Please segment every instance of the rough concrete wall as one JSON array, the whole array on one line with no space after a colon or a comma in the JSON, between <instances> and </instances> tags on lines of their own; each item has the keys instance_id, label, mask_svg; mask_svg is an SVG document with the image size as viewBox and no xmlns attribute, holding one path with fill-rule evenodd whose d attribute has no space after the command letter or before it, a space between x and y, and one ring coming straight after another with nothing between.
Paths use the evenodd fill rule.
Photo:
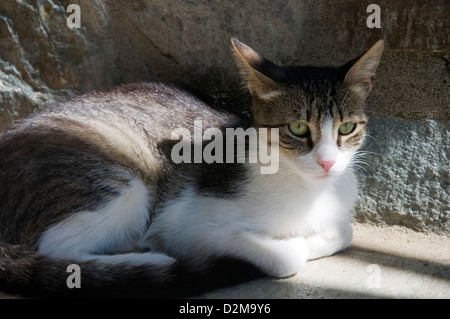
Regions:
<instances>
[{"instance_id":1,"label":"rough concrete wall","mask_svg":"<svg viewBox=\"0 0 450 319\"><path fill-rule=\"evenodd\" d=\"M363 151L369 153L362 158L365 163L358 170L362 187L361 198L356 217L360 222L369 222L393 225L403 225L416 230L448 233L450 229L450 207L449 203L450 183L450 136L449 131L450 125L433 120L407 120L390 117L375 117L370 120L369 137Z\"/></svg>"},{"instance_id":2,"label":"rough concrete wall","mask_svg":"<svg viewBox=\"0 0 450 319\"><path fill-rule=\"evenodd\" d=\"M314 0L268 1L174 1L136 0L132 1L11 0L0 2L0 129L5 129L11 121L54 100L135 81L169 81L190 89L212 103L243 113L247 112L249 96L240 89L238 76L231 57L230 36L236 36L276 62L283 64L339 65L358 55L380 38L385 40L387 46L367 105L371 117L371 135L365 148L371 154L366 157L368 163L361 172L361 201L356 213L356 219L369 222L404 225L414 229L446 233L450 232L449 219L449 140L448 136L450 113L450 4L447 0L417 1L320 1ZM71 3L79 3L81 8L81 29L68 29L66 8ZM367 5L377 3L381 9L381 28L367 28Z\"/></svg>"},{"instance_id":3,"label":"rough concrete wall","mask_svg":"<svg viewBox=\"0 0 450 319\"><path fill-rule=\"evenodd\" d=\"M21 1L9 0L0 2L0 129L5 127L14 119L21 117L35 108L43 106L57 99L65 98L78 93L111 86L119 82L114 78L116 74L114 45L109 34L108 23L105 10L101 3L95 4L88 1L84 1L82 16L83 20L83 30L69 29L66 24L67 15L66 10L67 5L56 1Z\"/></svg>"}]
</instances>

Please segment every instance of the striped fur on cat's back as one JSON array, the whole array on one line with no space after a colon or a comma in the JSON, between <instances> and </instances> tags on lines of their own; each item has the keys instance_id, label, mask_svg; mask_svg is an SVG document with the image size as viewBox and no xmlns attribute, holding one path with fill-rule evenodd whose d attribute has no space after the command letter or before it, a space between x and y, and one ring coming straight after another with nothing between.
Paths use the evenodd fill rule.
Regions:
<instances>
[{"instance_id":1,"label":"striped fur on cat's back","mask_svg":"<svg viewBox=\"0 0 450 319\"><path fill-rule=\"evenodd\" d=\"M123 86L104 92L96 92L54 105L15 124L12 129L0 135L0 288L34 294L95 295L100 291L125 295L134 292L156 297L171 293L174 286L184 291L194 284L215 260L230 260L240 267L245 263L269 276L284 277L295 274L307 260L330 255L349 246L352 236L350 214L357 198L357 182L352 167L358 149L363 143L367 118L364 112L364 102L371 89L371 79L377 68L383 48L382 40L361 56L339 68L309 67L282 67L272 63L235 38L232 42L243 79L253 98L253 117L248 119L215 109L183 90L163 84L142 83ZM262 174L263 162L229 162L220 159L240 157L227 149L224 154L212 153L219 161L211 163L195 159L198 142L205 150L230 128L254 129L265 147L277 147L276 170L270 174ZM195 132L186 143L193 148L192 161L178 163L173 158L179 132ZM81 269L81 288L69 289L67 267L74 264ZM195 141L198 121L202 123L201 134L214 127L215 138ZM262 138L262 130L268 130L270 134Z\"/></svg>"}]
</instances>

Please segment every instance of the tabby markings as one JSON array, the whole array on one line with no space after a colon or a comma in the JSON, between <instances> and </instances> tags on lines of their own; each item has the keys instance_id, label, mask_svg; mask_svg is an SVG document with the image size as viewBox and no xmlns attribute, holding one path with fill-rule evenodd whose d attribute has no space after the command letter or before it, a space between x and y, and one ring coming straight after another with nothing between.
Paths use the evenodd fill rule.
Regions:
<instances>
[{"instance_id":1,"label":"tabby markings","mask_svg":"<svg viewBox=\"0 0 450 319\"><path fill-rule=\"evenodd\" d=\"M260 128L258 129L250 127L245 130L242 128L225 128L225 135L220 128L207 128L203 131L203 125L202 120L194 120L194 131L192 136L190 130L186 128L178 128L173 131L171 137L172 140L180 140L173 147L171 151L171 159L175 164L185 163L223 163L252 163L269 164L267 165L261 165L260 170L261 174L273 174L278 171L279 161L279 128L270 128L270 137L267 128ZM194 155L192 158L192 143ZM211 141L205 145L204 141Z\"/></svg>"}]
</instances>

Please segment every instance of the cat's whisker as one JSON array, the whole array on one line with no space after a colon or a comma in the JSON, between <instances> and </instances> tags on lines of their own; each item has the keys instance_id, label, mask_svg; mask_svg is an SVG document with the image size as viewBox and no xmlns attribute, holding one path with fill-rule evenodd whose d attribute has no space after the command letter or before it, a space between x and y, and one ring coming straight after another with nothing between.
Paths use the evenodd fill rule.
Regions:
<instances>
[{"instance_id":1,"label":"cat's whisker","mask_svg":"<svg viewBox=\"0 0 450 319\"><path fill-rule=\"evenodd\" d=\"M352 168L354 168L358 170L362 170L367 174L369 173L367 169L372 167L372 164L367 157L374 154L374 152L364 151L358 151L354 156L352 160L349 165Z\"/></svg>"},{"instance_id":2,"label":"cat's whisker","mask_svg":"<svg viewBox=\"0 0 450 319\"><path fill-rule=\"evenodd\" d=\"M359 150L355 153L355 157L370 155L377 155L378 153L373 151L365 150Z\"/></svg>"},{"instance_id":3,"label":"cat's whisker","mask_svg":"<svg viewBox=\"0 0 450 319\"><path fill-rule=\"evenodd\" d=\"M369 172L365 167L359 166L355 166L353 167L357 170L361 170L365 172L367 174L369 174Z\"/></svg>"},{"instance_id":4,"label":"cat's whisker","mask_svg":"<svg viewBox=\"0 0 450 319\"><path fill-rule=\"evenodd\" d=\"M362 164L365 165L370 166L372 165L369 159L361 158L357 158L353 160L352 159L352 163L358 164Z\"/></svg>"},{"instance_id":5,"label":"cat's whisker","mask_svg":"<svg viewBox=\"0 0 450 319\"><path fill-rule=\"evenodd\" d=\"M372 136L372 135L367 132L366 133L366 138L373 139L371 140L376 140L376 138Z\"/></svg>"}]
</instances>

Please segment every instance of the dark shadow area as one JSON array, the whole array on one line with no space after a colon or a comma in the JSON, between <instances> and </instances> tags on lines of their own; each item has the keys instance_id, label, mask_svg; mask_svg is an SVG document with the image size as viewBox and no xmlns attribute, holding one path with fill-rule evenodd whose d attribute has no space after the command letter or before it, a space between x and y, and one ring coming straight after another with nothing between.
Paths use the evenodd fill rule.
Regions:
<instances>
[{"instance_id":1,"label":"dark shadow area","mask_svg":"<svg viewBox=\"0 0 450 319\"><path fill-rule=\"evenodd\" d=\"M330 299L375 299L388 298L375 292L361 291L331 287L316 286L309 283L300 283L297 281L292 281L281 279L276 279L265 277L265 278L249 283L244 284L240 292L238 287L233 289L233 298L246 299ZM222 296L226 294L226 290L223 292L221 291L218 298L222 298ZM215 298L214 292L213 294L208 294L208 298ZM261 291L261 287L265 287L263 294Z\"/></svg>"},{"instance_id":2,"label":"dark shadow area","mask_svg":"<svg viewBox=\"0 0 450 319\"><path fill-rule=\"evenodd\" d=\"M200 273L192 273L188 272L180 274L180 282L170 292L172 296L179 297L192 297L218 289L234 286L245 283L268 277L254 266L248 263L239 260L224 258L215 261L208 270Z\"/></svg>"},{"instance_id":3,"label":"dark shadow area","mask_svg":"<svg viewBox=\"0 0 450 319\"><path fill-rule=\"evenodd\" d=\"M438 279L442 279L450 281L450 265L427 260L425 259L414 258L391 254L361 247L353 244L349 249L339 254L347 257L356 259L386 267L398 268L404 271L412 272L433 277Z\"/></svg>"},{"instance_id":4,"label":"dark shadow area","mask_svg":"<svg viewBox=\"0 0 450 319\"><path fill-rule=\"evenodd\" d=\"M214 262L208 270L199 273L189 272L181 267L176 273L176 278L169 284L155 289L149 290L145 283L135 284L129 286L125 285L121 291L97 291L81 288L72 295L51 295L41 296L31 295L31 297L72 298L132 298L136 299L151 298L180 298L201 297L205 294L210 298L215 298L214 290L218 290L218 299L227 294L227 288L231 288L233 298L245 298L249 299L274 298L289 299L293 298L316 299L360 299L387 298L382 292L372 291L363 291L332 287L317 286L302 282L271 278L266 276L253 266L241 261L230 259L221 259ZM353 246L347 250L342 252L337 256L361 261L386 267L398 269L404 272L410 272L445 280L450 281L450 266L448 265L423 259L407 257L391 254L356 246Z\"/></svg>"},{"instance_id":5,"label":"dark shadow area","mask_svg":"<svg viewBox=\"0 0 450 319\"><path fill-rule=\"evenodd\" d=\"M111 278L117 279L108 285L102 286L96 285L90 273L85 274L81 270L81 288L67 289L65 278L70 274L61 271L54 276L59 283L56 290L51 290L43 286L26 287L18 285L0 285L0 297L31 298L74 299L104 299L108 298L133 299L161 298L168 299L193 297L221 288L229 287L261 278L266 276L253 266L247 263L233 259L224 258L213 261L207 270L200 272L193 272L186 269L181 265L172 271L170 280L159 282L144 280L130 280L130 276L121 276L117 274L111 274ZM135 277L139 278L139 269L136 269ZM37 281L40 274L35 273ZM64 267L57 267L64 270Z\"/></svg>"}]
</instances>

